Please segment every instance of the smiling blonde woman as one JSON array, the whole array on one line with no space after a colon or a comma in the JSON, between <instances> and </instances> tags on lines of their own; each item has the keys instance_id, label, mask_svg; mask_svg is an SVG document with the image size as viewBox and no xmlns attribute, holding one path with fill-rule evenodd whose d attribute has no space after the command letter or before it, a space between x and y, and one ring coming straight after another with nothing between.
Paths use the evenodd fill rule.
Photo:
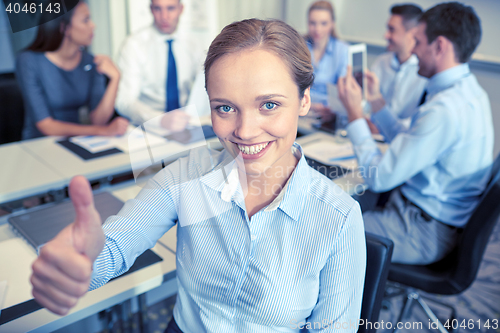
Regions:
<instances>
[{"instance_id":1,"label":"smiling blonde woman","mask_svg":"<svg viewBox=\"0 0 500 333\"><path fill-rule=\"evenodd\" d=\"M304 41L294 29L282 22L251 19L226 26L210 47L205 64L206 84L211 106L213 128L225 149L221 152L200 148L168 166L156 175L134 200L128 201L118 215L108 218L101 231L99 220L96 216L88 183L81 177L73 180L70 189L77 212L77 221L41 250L40 258L34 263L33 292L38 301L55 313L65 314L87 287L96 288L129 269L137 256L150 247L178 221L176 261L177 266L178 292L173 318L166 332L297 332L305 326L312 332L326 331L357 321L360 314L366 259L363 223L359 205L332 182L308 166L300 146L295 143L298 117L307 113L311 103L309 90L313 77L310 55ZM84 279L73 278L72 267L83 272ZM55 288L50 282L55 280L68 287ZM89 244L75 249L67 244Z\"/></svg>"}]
</instances>

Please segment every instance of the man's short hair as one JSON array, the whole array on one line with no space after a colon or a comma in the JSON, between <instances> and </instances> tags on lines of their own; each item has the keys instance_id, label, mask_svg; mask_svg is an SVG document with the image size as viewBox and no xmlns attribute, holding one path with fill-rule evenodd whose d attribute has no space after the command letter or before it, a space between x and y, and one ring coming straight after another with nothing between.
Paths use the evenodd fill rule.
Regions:
<instances>
[{"instance_id":1,"label":"man's short hair","mask_svg":"<svg viewBox=\"0 0 500 333\"><path fill-rule=\"evenodd\" d=\"M421 8L417 5L409 3L405 4L397 4L391 7L390 11L392 15L397 15L402 16L403 24L407 30L417 25L419 19L423 12Z\"/></svg>"},{"instance_id":2,"label":"man's short hair","mask_svg":"<svg viewBox=\"0 0 500 333\"><path fill-rule=\"evenodd\" d=\"M457 2L451 2L437 5L426 11L418 21L426 24L426 35L429 43L431 43L439 36L443 36L452 42L457 60L461 63L465 63L469 61L472 54L478 45L482 35L480 20L472 7L461 4Z\"/></svg>"}]
</instances>

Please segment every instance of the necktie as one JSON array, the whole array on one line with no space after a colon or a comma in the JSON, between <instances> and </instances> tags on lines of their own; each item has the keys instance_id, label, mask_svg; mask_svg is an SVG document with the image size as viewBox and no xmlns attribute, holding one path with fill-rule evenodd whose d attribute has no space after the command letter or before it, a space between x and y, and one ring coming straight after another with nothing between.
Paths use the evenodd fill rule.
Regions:
<instances>
[{"instance_id":1,"label":"necktie","mask_svg":"<svg viewBox=\"0 0 500 333\"><path fill-rule=\"evenodd\" d=\"M175 59L173 53L172 48L172 44L173 40L167 40L169 49L168 56L167 84L166 89L167 90L166 95L166 112L180 108L179 107L179 94L177 82L177 75Z\"/></svg>"},{"instance_id":2,"label":"necktie","mask_svg":"<svg viewBox=\"0 0 500 333\"><path fill-rule=\"evenodd\" d=\"M427 90L425 90L418 105L419 106L425 103L426 98L427 94Z\"/></svg>"}]
</instances>

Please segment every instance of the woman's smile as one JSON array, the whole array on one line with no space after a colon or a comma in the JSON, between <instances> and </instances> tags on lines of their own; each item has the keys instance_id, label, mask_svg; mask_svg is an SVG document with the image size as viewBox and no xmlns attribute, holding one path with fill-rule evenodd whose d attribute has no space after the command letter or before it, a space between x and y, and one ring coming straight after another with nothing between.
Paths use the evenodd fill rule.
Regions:
<instances>
[{"instance_id":1,"label":"woman's smile","mask_svg":"<svg viewBox=\"0 0 500 333\"><path fill-rule=\"evenodd\" d=\"M275 54L262 49L254 49L226 55L215 63L211 69L207 84L212 110L212 122L214 130L224 147L236 158L240 155L244 162L245 173L262 174L269 168L295 166L296 160L292 155L291 147L296 137L297 124L299 115L307 113L309 106L309 91L300 99L297 86L293 80L288 66Z\"/></svg>"}]
</instances>

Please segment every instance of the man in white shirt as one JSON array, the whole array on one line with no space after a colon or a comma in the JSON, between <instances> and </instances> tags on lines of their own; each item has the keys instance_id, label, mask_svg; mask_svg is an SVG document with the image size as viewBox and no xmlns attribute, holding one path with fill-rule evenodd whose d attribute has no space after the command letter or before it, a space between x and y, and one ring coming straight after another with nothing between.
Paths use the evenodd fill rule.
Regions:
<instances>
[{"instance_id":1,"label":"man in white shirt","mask_svg":"<svg viewBox=\"0 0 500 333\"><path fill-rule=\"evenodd\" d=\"M418 70L418 58L411 52L415 45L414 32L419 18L422 14L422 9L416 5L410 4L405 4L401 5L396 5L391 8L391 16L387 24L387 30L384 37L388 42L387 48L388 52L381 55L375 60L372 66L372 72L379 78L381 94L388 105L394 116L400 119L409 119L417 109L423 94L427 79L417 74Z\"/></svg>"},{"instance_id":2,"label":"man in white shirt","mask_svg":"<svg viewBox=\"0 0 500 333\"><path fill-rule=\"evenodd\" d=\"M116 107L119 113L128 118L135 124L141 124L151 119L164 115L161 119L161 125L169 130L176 131L184 129L189 120L189 116L184 112L176 109L186 105L194 81L197 75L202 69L203 51L191 38L176 31L180 17L183 11L183 4L178 0L152 0L150 8L154 18L154 24L128 37L123 46L118 63L122 76L116 101Z\"/></svg>"}]
</instances>

